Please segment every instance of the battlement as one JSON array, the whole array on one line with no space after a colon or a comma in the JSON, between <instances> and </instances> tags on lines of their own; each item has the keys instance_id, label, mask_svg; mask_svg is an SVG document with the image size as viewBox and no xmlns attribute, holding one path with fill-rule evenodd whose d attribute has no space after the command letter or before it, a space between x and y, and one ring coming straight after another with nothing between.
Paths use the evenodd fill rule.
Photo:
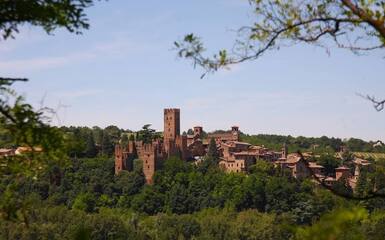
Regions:
<instances>
[{"instance_id":1,"label":"battlement","mask_svg":"<svg viewBox=\"0 0 385 240\"><path fill-rule=\"evenodd\" d=\"M168 108L164 109L164 112L165 114L170 113L180 113L180 109L176 108Z\"/></svg>"},{"instance_id":2,"label":"battlement","mask_svg":"<svg viewBox=\"0 0 385 240\"><path fill-rule=\"evenodd\" d=\"M116 146L115 144L115 174L118 174L120 171L125 170L132 170L133 166L133 162L132 161L134 156L133 153L128 152L127 149L117 144Z\"/></svg>"},{"instance_id":3,"label":"battlement","mask_svg":"<svg viewBox=\"0 0 385 240\"><path fill-rule=\"evenodd\" d=\"M142 160L143 164L143 171L147 183L151 184L155 171L161 168L164 160L173 155L179 156L183 159L187 159L189 155L187 144L187 136L180 136L180 109L176 108L166 108L164 111L164 126L163 139L156 139L151 143L143 143L143 141L130 141L124 148L120 146L116 146L115 153L115 170L116 174L122 170L128 170L127 159L130 159L129 163L133 162L134 157ZM202 132L202 127L200 127L198 132Z\"/></svg>"},{"instance_id":4,"label":"battlement","mask_svg":"<svg viewBox=\"0 0 385 240\"><path fill-rule=\"evenodd\" d=\"M156 147L151 143L147 143L149 144L143 144L142 147L142 152L145 153L151 153L155 152Z\"/></svg>"},{"instance_id":5,"label":"battlement","mask_svg":"<svg viewBox=\"0 0 385 240\"><path fill-rule=\"evenodd\" d=\"M201 136L203 131L203 127L201 126L195 126L194 128L193 126L194 135L198 135Z\"/></svg>"},{"instance_id":6,"label":"battlement","mask_svg":"<svg viewBox=\"0 0 385 240\"><path fill-rule=\"evenodd\" d=\"M175 141L176 137L180 135L180 109L172 108L167 108L169 109L164 109L164 127L163 138L165 145L165 150L167 153L170 149L169 145L170 141Z\"/></svg>"}]
</instances>

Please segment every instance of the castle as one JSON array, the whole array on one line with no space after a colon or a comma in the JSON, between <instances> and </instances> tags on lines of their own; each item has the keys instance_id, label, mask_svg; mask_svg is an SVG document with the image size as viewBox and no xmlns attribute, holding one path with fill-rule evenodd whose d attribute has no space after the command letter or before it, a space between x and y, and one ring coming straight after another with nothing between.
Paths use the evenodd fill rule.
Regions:
<instances>
[{"instance_id":1,"label":"castle","mask_svg":"<svg viewBox=\"0 0 385 240\"><path fill-rule=\"evenodd\" d=\"M164 109L164 125L163 138L156 139L149 143L145 143L142 141L129 141L127 146L116 145L115 150L115 175L124 170L133 171L133 160L137 158L141 159L143 163L143 172L147 183L152 185L154 173L162 167L164 161L171 156L177 156L186 161L193 161L198 162L206 155L208 148L209 140L214 139L219 156L219 166L226 172L248 172L251 166L256 164L257 161L265 161L273 163L276 166L290 170L293 177L298 178L302 178L315 177L320 180L329 185L333 185L337 180L345 179L347 184L354 188L358 180L360 168L370 165L368 161L356 158L354 162L355 168L354 174L350 174L350 169L346 167L342 166L335 169L335 177L325 176L324 171L324 167L312 162L307 158L311 155L304 153L303 155L295 153L288 154L287 146L284 144L281 151L273 151L263 146L254 146L248 143L240 141L240 134L239 127L234 126L228 131L210 133L204 136L203 127L199 126L194 127L192 134L180 134L180 109Z\"/></svg>"},{"instance_id":2,"label":"castle","mask_svg":"<svg viewBox=\"0 0 385 240\"><path fill-rule=\"evenodd\" d=\"M157 139L150 143L145 143L142 141L129 141L128 145L123 147L119 145L115 145L115 173L118 174L121 170L133 171L133 159L138 158L143 161L143 171L147 183L150 184L153 182L153 176L156 171L161 168L164 161L171 156L178 156L185 161L192 160L205 156L208 148L209 140L214 138L219 152L225 152L224 158L221 158L221 166L225 167L227 171L247 171L245 167L237 168L233 166L249 166L256 160L250 161L250 155L242 155L242 148L239 148L240 144L240 134L238 126L232 126L231 131L220 133L214 133L210 134L205 138L203 138L203 127L199 126L194 127L193 134L180 134L180 109L164 109L164 124L163 139ZM237 144L230 150L227 148L228 144ZM257 156L263 155L260 151L253 151ZM236 160L236 163L231 163ZM228 164L225 163L227 160Z\"/></svg>"},{"instance_id":3,"label":"castle","mask_svg":"<svg viewBox=\"0 0 385 240\"><path fill-rule=\"evenodd\" d=\"M124 147L117 145L115 147L115 173L117 174L123 170L133 171L133 160L137 157L143 161L143 172L148 184L152 183L154 174L162 165L165 160L171 156L177 156L186 161L192 157L194 153L198 152L203 156L205 152L203 144L199 144L199 134L202 133L197 131L194 136L180 135L180 109L164 109L164 126L163 139L157 139L150 143L145 143L142 141L129 141L128 146Z\"/></svg>"}]
</instances>

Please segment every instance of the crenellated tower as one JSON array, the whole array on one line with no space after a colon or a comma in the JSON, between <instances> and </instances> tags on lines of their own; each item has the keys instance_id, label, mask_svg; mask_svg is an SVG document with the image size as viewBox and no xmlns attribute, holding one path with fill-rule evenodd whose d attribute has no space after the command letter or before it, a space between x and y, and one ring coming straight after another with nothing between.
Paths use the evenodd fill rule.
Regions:
<instances>
[{"instance_id":1,"label":"crenellated tower","mask_svg":"<svg viewBox=\"0 0 385 240\"><path fill-rule=\"evenodd\" d=\"M169 140L175 140L178 135L179 137L180 133L180 109L176 109L174 108L172 109L164 109L164 138L165 142Z\"/></svg>"},{"instance_id":2,"label":"crenellated tower","mask_svg":"<svg viewBox=\"0 0 385 240\"><path fill-rule=\"evenodd\" d=\"M282 154L281 158L284 159L286 159L288 154L288 147L286 143L284 143L282 149Z\"/></svg>"},{"instance_id":3,"label":"crenellated tower","mask_svg":"<svg viewBox=\"0 0 385 240\"><path fill-rule=\"evenodd\" d=\"M170 108L172 109L164 109L164 130L163 139L156 139L150 143L145 143L141 141L129 141L128 145L124 147L116 144L115 151L115 173L117 174L123 170L133 171L133 161L136 157L143 161L143 172L148 184L153 184L153 177L155 172L162 167L164 161L171 156L178 156L185 160L187 160L190 156L187 145L187 135L181 136L180 133L180 109Z\"/></svg>"},{"instance_id":4,"label":"crenellated tower","mask_svg":"<svg viewBox=\"0 0 385 240\"><path fill-rule=\"evenodd\" d=\"M123 170L132 171L133 169L133 161L136 156L136 150L134 142L130 141L128 145L129 146L123 147L118 144L115 147L115 174L117 174L121 171Z\"/></svg>"},{"instance_id":5,"label":"crenellated tower","mask_svg":"<svg viewBox=\"0 0 385 240\"><path fill-rule=\"evenodd\" d=\"M115 148L115 174L117 174L121 171L124 170L124 166L123 151L122 147L120 145L116 145Z\"/></svg>"},{"instance_id":6,"label":"crenellated tower","mask_svg":"<svg viewBox=\"0 0 385 240\"><path fill-rule=\"evenodd\" d=\"M153 182L153 176L156 170L157 170L161 167L163 159L163 155L162 146L159 142L154 142L152 143L146 144L142 144L140 153L139 157L143 162L143 172L146 179L147 184L152 184Z\"/></svg>"},{"instance_id":7,"label":"crenellated tower","mask_svg":"<svg viewBox=\"0 0 385 240\"><path fill-rule=\"evenodd\" d=\"M175 150L174 148L176 140L180 135L180 109L170 108L172 109L164 109L164 130L163 134L165 150L169 155L174 154Z\"/></svg>"}]
</instances>

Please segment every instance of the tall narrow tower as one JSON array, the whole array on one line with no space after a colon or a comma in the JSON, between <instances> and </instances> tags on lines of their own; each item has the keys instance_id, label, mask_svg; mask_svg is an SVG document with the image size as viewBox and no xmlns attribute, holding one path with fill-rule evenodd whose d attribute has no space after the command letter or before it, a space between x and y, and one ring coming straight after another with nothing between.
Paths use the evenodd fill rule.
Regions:
<instances>
[{"instance_id":1,"label":"tall narrow tower","mask_svg":"<svg viewBox=\"0 0 385 240\"><path fill-rule=\"evenodd\" d=\"M167 143L171 141L175 141L176 137L180 135L180 109L164 109L164 142Z\"/></svg>"}]
</instances>

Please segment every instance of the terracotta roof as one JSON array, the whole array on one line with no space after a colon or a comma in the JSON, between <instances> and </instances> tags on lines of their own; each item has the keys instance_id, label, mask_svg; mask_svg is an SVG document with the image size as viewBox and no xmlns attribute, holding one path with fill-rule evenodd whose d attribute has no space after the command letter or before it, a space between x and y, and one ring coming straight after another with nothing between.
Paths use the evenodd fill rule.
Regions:
<instances>
[{"instance_id":1,"label":"terracotta roof","mask_svg":"<svg viewBox=\"0 0 385 240\"><path fill-rule=\"evenodd\" d=\"M355 158L353 161L355 164L360 165L366 166L371 164L370 162L364 159L359 158Z\"/></svg>"},{"instance_id":2,"label":"terracotta roof","mask_svg":"<svg viewBox=\"0 0 385 240\"><path fill-rule=\"evenodd\" d=\"M0 151L0 153L9 153L15 151L12 149L7 149L1 148Z\"/></svg>"},{"instance_id":3,"label":"terracotta roof","mask_svg":"<svg viewBox=\"0 0 385 240\"><path fill-rule=\"evenodd\" d=\"M345 166L340 166L342 167L335 168L335 170L349 170L349 168Z\"/></svg>"},{"instance_id":4,"label":"terracotta roof","mask_svg":"<svg viewBox=\"0 0 385 240\"><path fill-rule=\"evenodd\" d=\"M301 159L300 155L298 154L289 154L287 157L287 158L286 162L289 163L296 163L300 161Z\"/></svg>"},{"instance_id":5,"label":"terracotta roof","mask_svg":"<svg viewBox=\"0 0 385 240\"><path fill-rule=\"evenodd\" d=\"M253 149L257 149L258 150L263 148L260 146L252 146L249 148Z\"/></svg>"},{"instance_id":6,"label":"terracotta roof","mask_svg":"<svg viewBox=\"0 0 385 240\"><path fill-rule=\"evenodd\" d=\"M244 142L237 141L233 141L234 143L239 144L247 145L251 145L251 144Z\"/></svg>"},{"instance_id":7,"label":"terracotta roof","mask_svg":"<svg viewBox=\"0 0 385 240\"><path fill-rule=\"evenodd\" d=\"M225 143L221 143L221 145L229 147L232 147L232 145L226 142Z\"/></svg>"},{"instance_id":8,"label":"terracotta roof","mask_svg":"<svg viewBox=\"0 0 385 240\"><path fill-rule=\"evenodd\" d=\"M309 167L312 168L325 168L323 166L316 164L318 163L313 162L309 162Z\"/></svg>"},{"instance_id":9,"label":"terracotta roof","mask_svg":"<svg viewBox=\"0 0 385 240\"><path fill-rule=\"evenodd\" d=\"M255 156L256 154L252 152L248 152L244 151L242 152L236 152L232 154L235 155L248 155Z\"/></svg>"},{"instance_id":10,"label":"terracotta roof","mask_svg":"<svg viewBox=\"0 0 385 240\"><path fill-rule=\"evenodd\" d=\"M33 152L31 151L37 152L41 152L43 151L42 148L38 147L33 147L33 149L30 147L18 147L15 152L17 154L21 154L27 152Z\"/></svg>"}]
</instances>

